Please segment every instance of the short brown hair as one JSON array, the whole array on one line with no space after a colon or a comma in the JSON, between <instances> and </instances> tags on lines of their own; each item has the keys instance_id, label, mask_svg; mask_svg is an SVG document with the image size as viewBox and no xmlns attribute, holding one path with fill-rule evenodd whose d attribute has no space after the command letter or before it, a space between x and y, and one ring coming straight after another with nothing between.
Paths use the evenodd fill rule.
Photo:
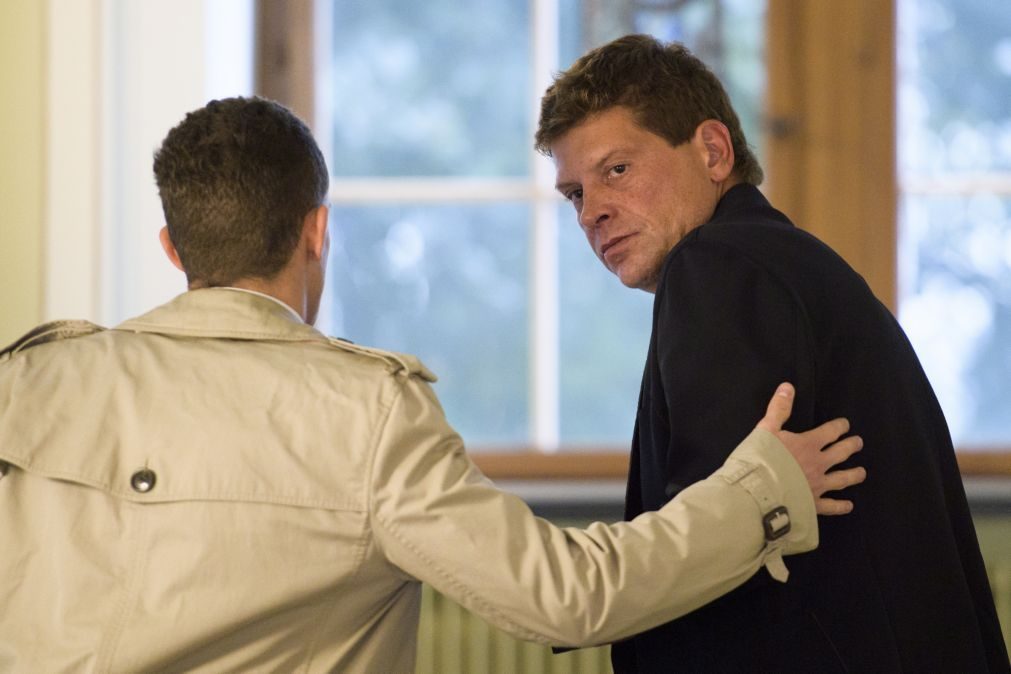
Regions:
<instances>
[{"instance_id":1,"label":"short brown hair","mask_svg":"<svg viewBox=\"0 0 1011 674\"><path fill-rule=\"evenodd\" d=\"M675 147L691 139L699 124L708 119L719 120L729 129L735 155L735 172L745 182L757 185L763 180L763 171L746 140L738 118L721 83L707 67L685 47L678 43L663 43L648 35L627 35L591 51L580 58L566 71L558 75L543 97L535 147L541 153L550 155L550 145L587 118L615 106L628 107L643 128L664 138Z\"/></svg>"},{"instance_id":2,"label":"short brown hair","mask_svg":"<svg viewBox=\"0 0 1011 674\"><path fill-rule=\"evenodd\" d=\"M305 215L324 201L329 185L328 172L322 155L307 126L285 107L267 99L239 97L213 101L190 114L169 132L154 158L154 171L170 238L178 253L191 286L224 286L243 278L273 278L287 263L296 248Z\"/></svg>"}]
</instances>

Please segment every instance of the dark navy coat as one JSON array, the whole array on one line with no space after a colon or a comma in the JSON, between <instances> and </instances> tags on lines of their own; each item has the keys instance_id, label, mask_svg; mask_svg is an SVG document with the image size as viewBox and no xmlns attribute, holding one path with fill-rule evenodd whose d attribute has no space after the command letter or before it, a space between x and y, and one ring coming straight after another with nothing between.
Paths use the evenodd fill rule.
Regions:
<instances>
[{"instance_id":1,"label":"dark navy coat","mask_svg":"<svg viewBox=\"0 0 1011 674\"><path fill-rule=\"evenodd\" d=\"M652 334L644 373L632 450L625 517L660 508L681 489L713 472L764 412L769 396L782 380L796 384L797 396L788 429L805 430L837 416L846 416L866 447L849 461L867 468L867 482L844 492L856 504L852 515L819 518L821 546L812 553L788 558L789 582L780 585L762 571L738 590L691 614L612 647L615 672L818 672L1009 672L1008 660L944 416L912 348L892 314L874 296L861 277L827 246L794 226L751 185L734 186L721 200L710 222L692 231L666 256L655 298Z\"/></svg>"}]
</instances>

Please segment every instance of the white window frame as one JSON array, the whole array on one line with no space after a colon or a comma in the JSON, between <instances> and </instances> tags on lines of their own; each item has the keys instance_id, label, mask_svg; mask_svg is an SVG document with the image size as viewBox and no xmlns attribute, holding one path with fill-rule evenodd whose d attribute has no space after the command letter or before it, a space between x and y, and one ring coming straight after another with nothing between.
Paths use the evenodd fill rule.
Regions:
<instances>
[{"instance_id":1,"label":"white window frame","mask_svg":"<svg viewBox=\"0 0 1011 674\"><path fill-rule=\"evenodd\" d=\"M47 0L47 134L43 319L82 317L109 326L161 303L186 290L185 277L168 262L157 240L164 221L152 171L153 154L166 134L187 113L214 98L253 93L253 0L74 0Z\"/></svg>"}]
</instances>

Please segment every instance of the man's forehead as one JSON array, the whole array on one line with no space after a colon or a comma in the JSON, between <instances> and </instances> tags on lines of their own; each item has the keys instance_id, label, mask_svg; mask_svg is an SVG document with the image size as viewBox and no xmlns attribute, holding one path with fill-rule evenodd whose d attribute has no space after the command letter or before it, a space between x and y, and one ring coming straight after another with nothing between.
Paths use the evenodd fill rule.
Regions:
<instances>
[{"instance_id":1,"label":"man's forehead","mask_svg":"<svg viewBox=\"0 0 1011 674\"><path fill-rule=\"evenodd\" d=\"M623 142L632 146L636 138L651 132L639 122L633 111L621 106L613 106L602 111L588 115L561 133L549 146L552 156L557 157L560 149L570 149L575 145L592 150L605 145L613 145Z\"/></svg>"}]
</instances>

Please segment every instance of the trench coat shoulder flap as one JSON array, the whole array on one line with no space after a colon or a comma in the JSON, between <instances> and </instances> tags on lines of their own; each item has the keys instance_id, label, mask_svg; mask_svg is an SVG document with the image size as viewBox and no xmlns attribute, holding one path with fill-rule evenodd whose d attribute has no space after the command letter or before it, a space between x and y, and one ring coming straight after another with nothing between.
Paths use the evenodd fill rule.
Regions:
<instances>
[{"instance_id":1,"label":"trench coat shoulder flap","mask_svg":"<svg viewBox=\"0 0 1011 674\"><path fill-rule=\"evenodd\" d=\"M389 368L395 373L401 373L408 376L417 376L427 382L433 383L437 381L437 376L428 369L417 357L412 355L362 346L342 338L329 337L328 341L332 346L347 352L363 355L381 360Z\"/></svg>"},{"instance_id":2,"label":"trench coat shoulder flap","mask_svg":"<svg viewBox=\"0 0 1011 674\"><path fill-rule=\"evenodd\" d=\"M26 349L46 343L90 335L105 330L102 326L83 320L57 320L42 324L34 328L7 346L0 350L0 362L10 359L15 354Z\"/></svg>"}]
</instances>

